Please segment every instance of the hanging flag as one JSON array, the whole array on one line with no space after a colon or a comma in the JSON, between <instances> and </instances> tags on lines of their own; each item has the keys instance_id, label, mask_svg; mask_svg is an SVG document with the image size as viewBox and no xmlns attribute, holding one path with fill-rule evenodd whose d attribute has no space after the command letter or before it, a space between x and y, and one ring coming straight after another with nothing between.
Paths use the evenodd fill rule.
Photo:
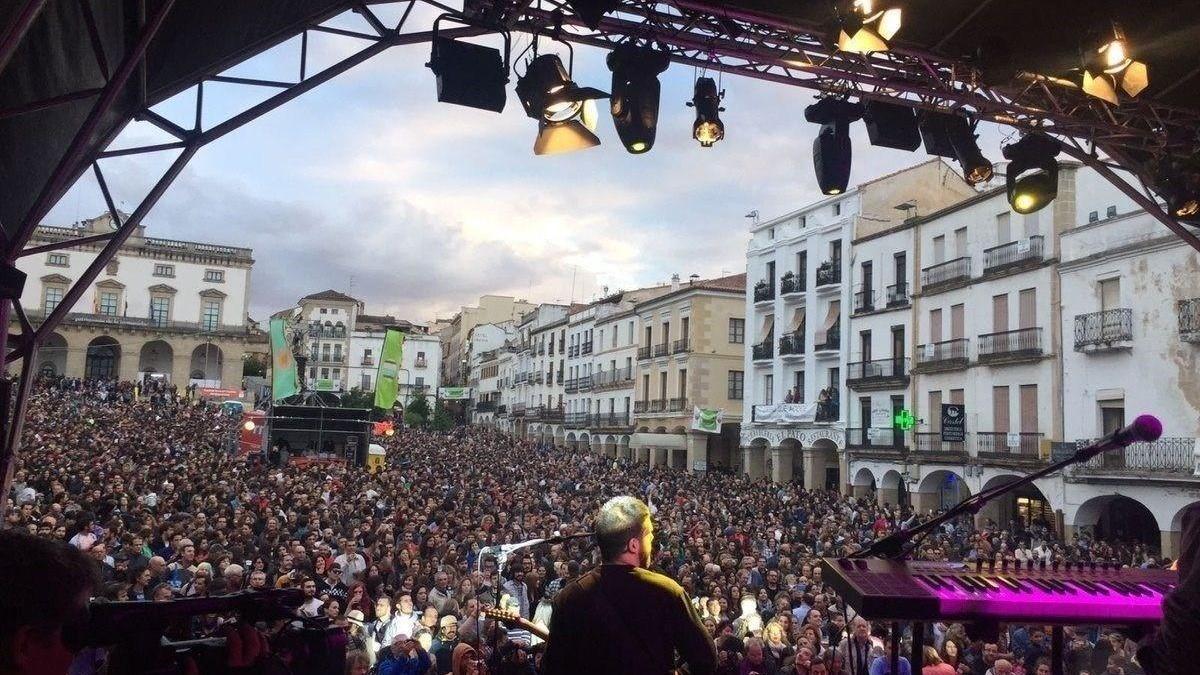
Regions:
<instances>
[{"instance_id":1,"label":"hanging flag","mask_svg":"<svg viewBox=\"0 0 1200 675\"><path fill-rule=\"evenodd\" d=\"M270 339L272 355L272 400L277 401L295 395L299 390L296 366L291 350L285 335L285 320L281 318L272 318L270 322Z\"/></svg>"},{"instance_id":2,"label":"hanging flag","mask_svg":"<svg viewBox=\"0 0 1200 675\"><path fill-rule=\"evenodd\" d=\"M719 433L723 419L723 412L719 409L703 409L698 407L694 407L692 429L709 433Z\"/></svg>"},{"instance_id":3,"label":"hanging flag","mask_svg":"<svg viewBox=\"0 0 1200 675\"><path fill-rule=\"evenodd\" d=\"M441 387L439 390L439 397L445 400L463 400L470 399L472 390L470 387Z\"/></svg>"},{"instance_id":4,"label":"hanging flag","mask_svg":"<svg viewBox=\"0 0 1200 675\"><path fill-rule=\"evenodd\" d=\"M385 335L377 376L374 406L385 410L392 409L398 396L398 375L401 363L404 334L398 330L388 329Z\"/></svg>"}]
</instances>

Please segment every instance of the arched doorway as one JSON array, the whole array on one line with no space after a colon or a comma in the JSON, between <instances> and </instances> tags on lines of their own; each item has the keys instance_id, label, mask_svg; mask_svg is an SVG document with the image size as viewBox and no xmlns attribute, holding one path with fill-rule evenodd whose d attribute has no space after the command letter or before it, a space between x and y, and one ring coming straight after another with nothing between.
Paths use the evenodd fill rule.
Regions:
<instances>
[{"instance_id":1,"label":"arched doorway","mask_svg":"<svg viewBox=\"0 0 1200 675\"><path fill-rule=\"evenodd\" d=\"M1128 497L1120 495L1105 495L1092 498L1080 506L1076 514L1075 525L1077 534L1091 533L1096 540L1112 544L1119 542L1137 542L1145 544L1157 552L1161 546L1161 531L1155 516L1145 505Z\"/></svg>"},{"instance_id":2,"label":"arched doorway","mask_svg":"<svg viewBox=\"0 0 1200 675\"><path fill-rule=\"evenodd\" d=\"M150 377L165 379L169 382L173 364L173 349L167 342L160 340L156 340L145 343L142 348L139 357L138 375L140 380Z\"/></svg>"},{"instance_id":3,"label":"arched doorway","mask_svg":"<svg viewBox=\"0 0 1200 675\"><path fill-rule=\"evenodd\" d=\"M853 485L853 497L868 497L872 495L876 492L876 480L872 471L866 467L861 467L855 474Z\"/></svg>"},{"instance_id":4,"label":"arched doorway","mask_svg":"<svg viewBox=\"0 0 1200 675\"><path fill-rule=\"evenodd\" d=\"M108 336L102 336L94 339L88 344L85 362L85 377L91 379L115 379L119 374L120 350L120 343L115 339Z\"/></svg>"},{"instance_id":5,"label":"arched doorway","mask_svg":"<svg viewBox=\"0 0 1200 675\"><path fill-rule=\"evenodd\" d=\"M901 504L901 495L903 480L901 474L895 470L888 470L883 476L879 483L879 488L876 494L879 505L888 505L895 506Z\"/></svg>"},{"instance_id":6,"label":"arched doorway","mask_svg":"<svg viewBox=\"0 0 1200 675\"><path fill-rule=\"evenodd\" d=\"M576 441L576 435L572 432L568 432L565 437L566 447L571 450L575 450L577 448Z\"/></svg>"},{"instance_id":7,"label":"arched doorway","mask_svg":"<svg viewBox=\"0 0 1200 675\"><path fill-rule=\"evenodd\" d=\"M1046 496L1032 483L1021 487L1010 493L993 500L980 511L979 516L983 519L989 519L1002 528L1007 528L1015 522L1019 522L1023 529L1035 524L1042 524L1056 531L1056 520L1052 506ZM984 491L1018 480L1019 476L1007 474L992 477L982 486Z\"/></svg>"},{"instance_id":8,"label":"arched doorway","mask_svg":"<svg viewBox=\"0 0 1200 675\"><path fill-rule=\"evenodd\" d=\"M56 332L48 336L38 348L35 371L40 375L51 376L65 376L68 348L68 344L64 336Z\"/></svg>"},{"instance_id":9,"label":"arched doorway","mask_svg":"<svg viewBox=\"0 0 1200 675\"><path fill-rule=\"evenodd\" d=\"M913 506L921 513L931 510L936 510L948 508L970 496L970 491L962 477L953 471L945 470L937 470L925 475L919 482L913 502Z\"/></svg>"},{"instance_id":10,"label":"arched doorway","mask_svg":"<svg viewBox=\"0 0 1200 675\"><path fill-rule=\"evenodd\" d=\"M221 376L223 364L223 355L221 349L210 341L196 347L192 352L189 370L190 384L196 384L203 387L222 387Z\"/></svg>"},{"instance_id":11,"label":"arched doorway","mask_svg":"<svg viewBox=\"0 0 1200 675\"><path fill-rule=\"evenodd\" d=\"M816 489L822 489L838 491L841 483L840 466L837 443L830 439L818 439L813 444L810 452L814 453L813 469L814 475L807 478L807 483Z\"/></svg>"}]
</instances>

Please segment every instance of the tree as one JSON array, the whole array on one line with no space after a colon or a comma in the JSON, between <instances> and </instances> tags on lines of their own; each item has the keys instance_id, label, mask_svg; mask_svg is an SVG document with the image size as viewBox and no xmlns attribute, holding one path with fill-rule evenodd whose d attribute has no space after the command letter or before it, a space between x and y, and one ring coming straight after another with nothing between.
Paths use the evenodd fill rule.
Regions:
<instances>
[{"instance_id":1,"label":"tree","mask_svg":"<svg viewBox=\"0 0 1200 675\"><path fill-rule=\"evenodd\" d=\"M247 354L243 361L243 376L252 376L265 377L266 371L266 360L262 355L256 354Z\"/></svg>"},{"instance_id":2,"label":"tree","mask_svg":"<svg viewBox=\"0 0 1200 675\"><path fill-rule=\"evenodd\" d=\"M408 405L404 416L405 424L412 427L424 427L431 418L431 413L427 399L423 392L418 392L412 399Z\"/></svg>"},{"instance_id":3,"label":"tree","mask_svg":"<svg viewBox=\"0 0 1200 675\"><path fill-rule=\"evenodd\" d=\"M453 419L441 401L438 401L435 407L432 422L432 429L439 431L448 431L454 426Z\"/></svg>"},{"instance_id":4,"label":"tree","mask_svg":"<svg viewBox=\"0 0 1200 675\"><path fill-rule=\"evenodd\" d=\"M364 392L360 387L355 387L341 397L341 407L348 408L364 408L369 409L373 407L374 403L374 392Z\"/></svg>"}]
</instances>

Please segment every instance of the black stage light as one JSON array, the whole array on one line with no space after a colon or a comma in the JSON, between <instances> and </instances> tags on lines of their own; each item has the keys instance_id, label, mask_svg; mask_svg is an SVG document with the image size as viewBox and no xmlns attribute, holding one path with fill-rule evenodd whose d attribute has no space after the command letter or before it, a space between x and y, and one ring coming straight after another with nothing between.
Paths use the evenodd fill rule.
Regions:
<instances>
[{"instance_id":1,"label":"black stage light","mask_svg":"<svg viewBox=\"0 0 1200 675\"><path fill-rule=\"evenodd\" d=\"M535 155L554 154L592 147L601 143L594 133L596 121L595 99L608 97L607 93L588 87L581 87L575 83L557 55L547 54L536 57L529 62L525 74L518 78L516 91L528 116L539 121L539 133L534 146Z\"/></svg>"},{"instance_id":2,"label":"black stage light","mask_svg":"<svg viewBox=\"0 0 1200 675\"><path fill-rule=\"evenodd\" d=\"M1005 158L1010 160L1007 170L1006 181L1007 198L1014 211L1024 214L1036 212L1051 202L1057 196L1057 184L1058 164L1055 158L1061 149L1058 142L1042 133L1030 133L1017 142L1003 147L1002 151Z\"/></svg>"},{"instance_id":3,"label":"black stage light","mask_svg":"<svg viewBox=\"0 0 1200 675\"><path fill-rule=\"evenodd\" d=\"M989 181L994 175L993 165L982 153L977 144L977 136L974 132L975 125L968 123L966 119L959 117L963 122L951 124L950 130L950 139L955 152L955 157L962 168L964 180L972 186Z\"/></svg>"},{"instance_id":4,"label":"black stage light","mask_svg":"<svg viewBox=\"0 0 1200 675\"><path fill-rule=\"evenodd\" d=\"M873 52L888 51L891 40L901 27L902 19L902 10L898 8L875 10L872 0L853 0L844 10L838 12L834 34L834 39L839 50L853 53L866 54Z\"/></svg>"},{"instance_id":5,"label":"black stage light","mask_svg":"<svg viewBox=\"0 0 1200 675\"><path fill-rule=\"evenodd\" d=\"M864 104L863 117L871 144L877 146L909 151L915 151L921 144L921 137L915 112L906 106L878 101L868 101Z\"/></svg>"},{"instance_id":6,"label":"black stage light","mask_svg":"<svg viewBox=\"0 0 1200 675\"><path fill-rule=\"evenodd\" d=\"M614 125L623 144L630 153L639 154L651 149L655 141L660 99L660 86L658 75L665 71L670 63L666 53L647 48L621 46L608 54L607 63L613 74L610 104Z\"/></svg>"},{"instance_id":7,"label":"black stage light","mask_svg":"<svg viewBox=\"0 0 1200 675\"><path fill-rule=\"evenodd\" d=\"M1155 190L1166 201L1168 213L1182 222L1195 226L1200 226L1200 171L1181 166L1177 163L1165 161L1158 167L1154 181Z\"/></svg>"},{"instance_id":8,"label":"black stage light","mask_svg":"<svg viewBox=\"0 0 1200 675\"><path fill-rule=\"evenodd\" d=\"M696 119L693 126L693 137L705 148L710 147L717 142L723 139L725 132L723 123L719 117L719 113L725 110L719 105L724 93L718 91L716 82L710 77L701 77L696 80L694 87L694 99L687 105L696 108Z\"/></svg>"},{"instance_id":9,"label":"black stage light","mask_svg":"<svg viewBox=\"0 0 1200 675\"><path fill-rule=\"evenodd\" d=\"M506 86L508 82L509 35L502 32L505 44L503 56L498 49L449 38L438 35L438 24L446 15L435 20L430 61L426 64L436 75L438 101L502 113L506 103Z\"/></svg>"},{"instance_id":10,"label":"black stage light","mask_svg":"<svg viewBox=\"0 0 1200 675\"><path fill-rule=\"evenodd\" d=\"M806 121L823 125L813 143L814 171L822 193L828 195L842 194L846 189L850 175L852 160L852 146L848 131L850 123L862 117L862 105L841 99L825 98L807 107L805 111Z\"/></svg>"},{"instance_id":11,"label":"black stage light","mask_svg":"<svg viewBox=\"0 0 1200 675\"><path fill-rule=\"evenodd\" d=\"M567 4L574 13L592 30L596 30L605 14L615 10L620 4L619 0L568 0Z\"/></svg>"}]
</instances>

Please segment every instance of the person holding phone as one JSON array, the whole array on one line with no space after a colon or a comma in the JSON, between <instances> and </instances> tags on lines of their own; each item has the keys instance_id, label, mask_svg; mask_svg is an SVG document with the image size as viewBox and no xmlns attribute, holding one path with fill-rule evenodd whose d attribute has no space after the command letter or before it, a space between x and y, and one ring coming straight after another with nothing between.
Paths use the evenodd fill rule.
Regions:
<instances>
[{"instance_id":1,"label":"person holding phone","mask_svg":"<svg viewBox=\"0 0 1200 675\"><path fill-rule=\"evenodd\" d=\"M399 633L393 639L390 646L381 650L378 656L376 669L377 675L420 675L427 672L432 664L432 660L428 652L422 648L418 641L411 638L407 634Z\"/></svg>"}]
</instances>

